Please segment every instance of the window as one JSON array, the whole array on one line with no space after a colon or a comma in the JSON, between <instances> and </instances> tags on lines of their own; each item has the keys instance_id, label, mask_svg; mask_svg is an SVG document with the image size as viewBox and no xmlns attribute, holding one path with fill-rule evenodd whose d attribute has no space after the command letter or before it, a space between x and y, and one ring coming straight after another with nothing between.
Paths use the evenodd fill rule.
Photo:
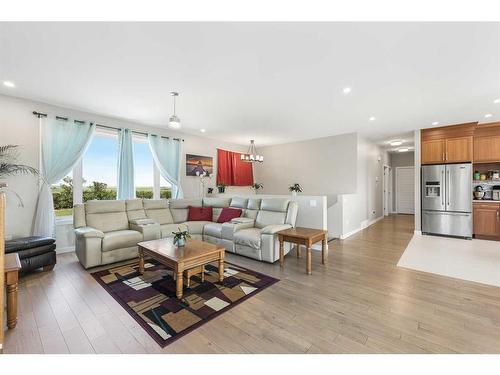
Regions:
<instances>
[{"instance_id":1,"label":"window","mask_svg":"<svg viewBox=\"0 0 500 375\"><path fill-rule=\"evenodd\" d=\"M136 198L143 198L152 199L154 195L154 180L155 168L152 154L146 137L136 135L133 137L134 157L134 172L135 176Z\"/></svg>"},{"instance_id":2,"label":"window","mask_svg":"<svg viewBox=\"0 0 500 375\"><path fill-rule=\"evenodd\" d=\"M160 198L171 198L172 187L170 183L167 181L161 176L160 177Z\"/></svg>"},{"instance_id":3,"label":"window","mask_svg":"<svg viewBox=\"0 0 500 375\"><path fill-rule=\"evenodd\" d=\"M117 173L118 151L118 136L116 131L110 131L101 129L97 129L91 142L82 160L83 190L83 201L94 200L116 199L117 193Z\"/></svg>"},{"instance_id":4,"label":"window","mask_svg":"<svg viewBox=\"0 0 500 375\"><path fill-rule=\"evenodd\" d=\"M71 172L57 183L52 185L51 188L53 199L55 214L57 217L61 217L72 216L73 212L73 173Z\"/></svg>"}]
</instances>

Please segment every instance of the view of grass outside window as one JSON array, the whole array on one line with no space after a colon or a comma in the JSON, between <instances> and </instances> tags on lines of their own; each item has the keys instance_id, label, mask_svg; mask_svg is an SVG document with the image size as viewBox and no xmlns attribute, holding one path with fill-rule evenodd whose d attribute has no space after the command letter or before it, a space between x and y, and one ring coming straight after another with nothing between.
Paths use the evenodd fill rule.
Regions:
<instances>
[{"instance_id":1,"label":"view of grass outside window","mask_svg":"<svg viewBox=\"0 0 500 375\"><path fill-rule=\"evenodd\" d=\"M97 130L82 160L83 178L83 201L117 199L117 182L118 138L115 132L105 132ZM154 193L154 165L153 158L146 139L134 139L134 164L136 191L136 197L151 199ZM73 215L73 176L71 172L58 183L52 186L52 191L56 216L61 217ZM160 176L160 198L171 198L171 185Z\"/></svg>"},{"instance_id":2,"label":"view of grass outside window","mask_svg":"<svg viewBox=\"0 0 500 375\"><path fill-rule=\"evenodd\" d=\"M71 216L73 213L73 194L72 177L72 173L70 173L57 183L51 186L52 193L53 197L54 207L56 216Z\"/></svg>"}]
</instances>

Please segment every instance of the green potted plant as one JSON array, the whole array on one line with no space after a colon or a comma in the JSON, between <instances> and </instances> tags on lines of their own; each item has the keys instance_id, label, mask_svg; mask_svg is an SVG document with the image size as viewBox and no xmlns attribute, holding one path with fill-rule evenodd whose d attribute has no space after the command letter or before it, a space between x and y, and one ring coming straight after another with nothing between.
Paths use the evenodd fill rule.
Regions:
<instances>
[{"instance_id":1,"label":"green potted plant","mask_svg":"<svg viewBox=\"0 0 500 375\"><path fill-rule=\"evenodd\" d=\"M0 147L0 192L13 193L17 198L19 202L19 206L23 207L23 203L21 198L16 192L9 189L6 182L1 180L10 176L21 174L38 176L39 174L38 170L32 167L25 165L16 163L19 157L18 145L4 145Z\"/></svg>"},{"instance_id":2,"label":"green potted plant","mask_svg":"<svg viewBox=\"0 0 500 375\"><path fill-rule=\"evenodd\" d=\"M251 186L252 188L253 189L254 189L257 194L257 191L263 188L263 184L261 183L255 183Z\"/></svg>"},{"instance_id":3,"label":"green potted plant","mask_svg":"<svg viewBox=\"0 0 500 375\"><path fill-rule=\"evenodd\" d=\"M178 227L178 231L176 232L172 232L173 235L174 233L173 243L179 247L185 246L187 237L188 238L192 238L191 237L188 232L189 231L181 231L180 227Z\"/></svg>"},{"instance_id":4,"label":"green potted plant","mask_svg":"<svg viewBox=\"0 0 500 375\"><path fill-rule=\"evenodd\" d=\"M225 188L228 186L223 182L218 182L216 186L217 186L218 190L219 193L221 194L225 192Z\"/></svg>"},{"instance_id":5,"label":"green potted plant","mask_svg":"<svg viewBox=\"0 0 500 375\"><path fill-rule=\"evenodd\" d=\"M293 184L294 185L289 186L289 191L293 192L292 193L292 197L294 197L295 198L298 192L302 192L302 189L298 182Z\"/></svg>"}]
</instances>

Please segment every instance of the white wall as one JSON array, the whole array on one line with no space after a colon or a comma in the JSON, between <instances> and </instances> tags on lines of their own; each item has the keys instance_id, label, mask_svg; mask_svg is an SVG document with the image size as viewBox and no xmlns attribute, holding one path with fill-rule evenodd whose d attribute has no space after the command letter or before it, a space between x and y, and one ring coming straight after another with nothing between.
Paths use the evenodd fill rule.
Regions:
<instances>
[{"instance_id":1,"label":"white wall","mask_svg":"<svg viewBox=\"0 0 500 375\"><path fill-rule=\"evenodd\" d=\"M115 118L106 117L90 113L78 111L37 102L6 96L0 95L0 144L16 144L20 146L21 152L20 162L33 166L38 168L38 119L32 114L34 110L51 115L59 115L98 123L116 127L126 127L134 130L153 133L161 135L179 137L185 139L183 146L183 157L181 177L181 184L186 197L200 196L200 189L198 178L185 175L185 154L189 153L210 156L214 157L214 175L217 167L217 155L216 148L220 148L242 152L246 151L247 146L237 145L203 137L182 134L169 130L166 125L164 129L143 125ZM24 201L24 208L18 207L15 200L9 196L7 200L6 223L6 234L16 237L29 235L36 203L37 189L37 183L33 177L25 176L18 176L7 179L10 188L18 193ZM211 184L215 185L215 175ZM199 124L199 128L203 128L203 124Z\"/></svg>"},{"instance_id":2,"label":"white wall","mask_svg":"<svg viewBox=\"0 0 500 375\"><path fill-rule=\"evenodd\" d=\"M303 194L326 195L328 210L328 229L330 236L342 237L346 234L354 232L372 223L375 219L383 216L382 186L383 164L389 165L388 154L375 144L360 137L355 133L291 143L264 147L260 150L265 158L264 164L254 168L255 180L264 184L263 194L286 194L290 185L295 182L299 182L303 189Z\"/></svg>"}]
</instances>

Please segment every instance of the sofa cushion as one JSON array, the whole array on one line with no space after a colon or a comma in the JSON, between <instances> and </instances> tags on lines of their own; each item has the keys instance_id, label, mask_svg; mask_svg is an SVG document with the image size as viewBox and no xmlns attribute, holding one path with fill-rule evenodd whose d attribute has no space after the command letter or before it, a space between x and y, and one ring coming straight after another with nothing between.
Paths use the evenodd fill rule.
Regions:
<instances>
[{"instance_id":1,"label":"sofa cushion","mask_svg":"<svg viewBox=\"0 0 500 375\"><path fill-rule=\"evenodd\" d=\"M186 225L182 224L175 224L174 223L170 224L160 225L161 233L161 238L164 238L173 237L173 232L183 231L187 231L188 229Z\"/></svg>"},{"instance_id":2,"label":"sofa cushion","mask_svg":"<svg viewBox=\"0 0 500 375\"><path fill-rule=\"evenodd\" d=\"M86 214L110 213L113 212L126 212L126 206L125 201L121 200L90 200L85 203L86 209Z\"/></svg>"},{"instance_id":3,"label":"sofa cushion","mask_svg":"<svg viewBox=\"0 0 500 375\"><path fill-rule=\"evenodd\" d=\"M172 224L174 221L171 213L169 209L167 208L159 208L157 209L147 209L146 212L147 217L155 222L160 224L161 225L168 224Z\"/></svg>"},{"instance_id":4,"label":"sofa cushion","mask_svg":"<svg viewBox=\"0 0 500 375\"><path fill-rule=\"evenodd\" d=\"M260 229L256 228L249 228L247 229L241 229L234 233L234 243L237 244L246 246L251 247L255 249L260 249L261 239L261 233Z\"/></svg>"},{"instance_id":5,"label":"sofa cushion","mask_svg":"<svg viewBox=\"0 0 500 375\"><path fill-rule=\"evenodd\" d=\"M261 203L261 199L251 198L248 201L248 203L247 208L251 210L259 210L260 208Z\"/></svg>"},{"instance_id":6,"label":"sofa cushion","mask_svg":"<svg viewBox=\"0 0 500 375\"><path fill-rule=\"evenodd\" d=\"M280 212L260 210L257 215L256 219L255 220L255 227L259 228L263 228L268 225L277 224L285 224L286 212Z\"/></svg>"},{"instance_id":7,"label":"sofa cushion","mask_svg":"<svg viewBox=\"0 0 500 375\"><path fill-rule=\"evenodd\" d=\"M238 208L242 208L241 209L247 208L248 203L248 199L247 198L235 197L231 199L230 207Z\"/></svg>"},{"instance_id":8,"label":"sofa cushion","mask_svg":"<svg viewBox=\"0 0 500 375\"><path fill-rule=\"evenodd\" d=\"M142 199L131 199L125 201L126 203L126 210L129 221L133 220L142 219L146 218L146 214L143 206L143 202Z\"/></svg>"},{"instance_id":9,"label":"sofa cushion","mask_svg":"<svg viewBox=\"0 0 500 375\"><path fill-rule=\"evenodd\" d=\"M219 223L223 223L231 221L232 219L240 217L242 213L242 209L228 208L223 208L221 213L217 221Z\"/></svg>"},{"instance_id":10,"label":"sofa cushion","mask_svg":"<svg viewBox=\"0 0 500 375\"><path fill-rule=\"evenodd\" d=\"M225 198L205 197L207 198L203 198L203 206L208 207L208 206L221 208L225 207L229 207L231 200L231 198Z\"/></svg>"},{"instance_id":11,"label":"sofa cushion","mask_svg":"<svg viewBox=\"0 0 500 375\"><path fill-rule=\"evenodd\" d=\"M164 209L168 208L168 201L165 199L144 199L143 202L144 209L148 210L151 209Z\"/></svg>"},{"instance_id":12,"label":"sofa cushion","mask_svg":"<svg viewBox=\"0 0 500 375\"><path fill-rule=\"evenodd\" d=\"M206 224L212 223L212 221L189 221L182 223L187 226L189 234L193 235L194 234L200 235L203 234L203 229Z\"/></svg>"},{"instance_id":13,"label":"sofa cushion","mask_svg":"<svg viewBox=\"0 0 500 375\"><path fill-rule=\"evenodd\" d=\"M205 235L220 238L222 237L222 224L218 223L208 223L204 225L203 234Z\"/></svg>"},{"instance_id":14,"label":"sofa cushion","mask_svg":"<svg viewBox=\"0 0 500 375\"><path fill-rule=\"evenodd\" d=\"M190 206L188 209L188 221L212 221L212 216L213 214L212 207L198 207Z\"/></svg>"},{"instance_id":15,"label":"sofa cushion","mask_svg":"<svg viewBox=\"0 0 500 375\"><path fill-rule=\"evenodd\" d=\"M184 222L188 220L188 206L194 206L198 207L202 206L202 199L170 199L169 202L170 211L173 217L174 223L180 223Z\"/></svg>"},{"instance_id":16,"label":"sofa cushion","mask_svg":"<svg viewBox=\"0 0 500 375\"><path fill-rule=\"evenodd\" d=\"M125 210L118 212L88 213L87 212L86 219L87 226L97 229L103 232L107 232L119 230L125 230L129 229L128 218L126 213Z\"/></svg>"},{"instance_id":17,"label":"sofa cushion","mask_svg":"<svg viewBox=\"0 0 500 375\"><path fill-rule=\"evenodd\" d=\"M142 234L139 232L131 230L117 230L119 231L106 232L102 241L102 251L104 252L113 250L123 248L131 247L136 245L143 240Z\"/></svg>"},{"instance_id":18,"label":"sofa cushion","mask_svg":"<svg viewBox=\"0 0 500 375\"><path fill-rule=\"evenodd\" d=\"M290 200L289 198L265 198L261 200L260 210L271 211L282 212L286 212L289 204Z\"/></svg>"}]
</instances>

